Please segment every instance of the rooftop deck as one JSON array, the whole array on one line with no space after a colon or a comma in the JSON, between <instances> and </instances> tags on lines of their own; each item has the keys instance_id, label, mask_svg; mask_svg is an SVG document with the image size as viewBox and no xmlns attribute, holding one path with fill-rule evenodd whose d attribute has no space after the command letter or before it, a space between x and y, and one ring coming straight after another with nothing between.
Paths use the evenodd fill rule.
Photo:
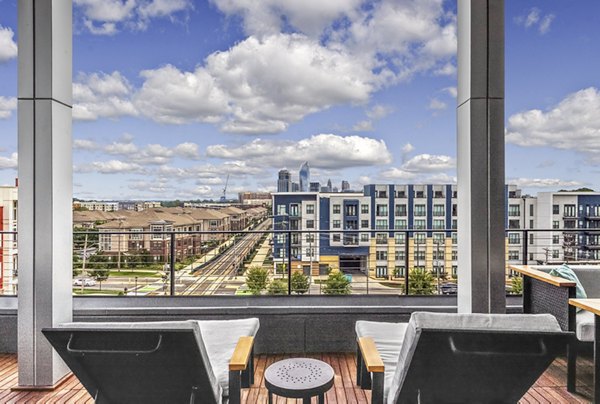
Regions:
<instances>
[{"instance_id":1,"label":"rooftop deck","mask_svg":"<svg viewBox=\"0 0 600 404\"><path fill-rule=\"evenodd\" d=\"M566 391L566 363L564 359L557 359L522 399L520 403L591 403L592 389L591 390L593 371L592 363L590 358L580 357L578 363L578 395L572 395ZM60 388L54 391L46 392L14 391L10 390L17 384L17 359L15 354L0 354L0 403L93 403L92 399L74 376L69 377ZM364 391L356 386L356 377L355 358L354 354L328 353L307 356L323 360L331 364L335 371L335 386L326 394L326 403L370 403L370 391ZM267 403L267 391L264 386L263 372L269 364L290 356L278 355L258 355L256 359L256 374L254 387L242 390L242 402L249 404ZM300 400L277 398L276 403L300 403Z\"/></svg>"}]
</instances>

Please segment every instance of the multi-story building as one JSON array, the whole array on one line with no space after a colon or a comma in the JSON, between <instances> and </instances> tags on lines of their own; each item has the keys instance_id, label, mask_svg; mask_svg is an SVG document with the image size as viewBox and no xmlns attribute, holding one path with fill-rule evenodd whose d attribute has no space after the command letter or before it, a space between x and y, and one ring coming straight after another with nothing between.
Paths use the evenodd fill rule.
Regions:
<instances>
[{"instance_id":1,"label":"multi-story building","mask_svg":"<svg viewBox=\"0 0 600 404\"><path fill-rule=\"evenodd\" d=\"M344 192L350 191L350 185L348 181L344 180L342 180L341 185L341 191Z\"/></svg>"},{"instance_id":2,"label":"multi-story building","mask_svg":"<svg viewBox=\"0 0 600 404\"><path fill-rule=\"evenodd\" d=\"M107 201L77 201L73 203L73 208L84 208L91 211L115 211L119 210L119 202Z\"/></svg>"},{"instance_id":3,"label":"multi-story building","mask_svg":"<svg viewBox=\"0 0 600 404\"><path fill-rule=\"evenodd\" d=\"M15 287L13 280L18 269L18 255L17 236L13 233L3 233L6 232L17 232L18 202L18 190L17 186L2 186L0 189L0 248L1 255L0 266L0 291L15 293Z\"/></svg>"},{"instance_id":4,"label":"multi-story building","mask_svg":"<svg viewBox=\"0 0 600 404\"><path fill-rule=\"evenodd\" d=\"M309 187L309 192L320 192L321 188L321 186L319 182L310 182Z\"/></svg>"},{"instance_id":5,"label":"multi-story building","mask_svg":"<svg viewBox=\"0 0 600 404\"><path fill-rule=\"evenodd\" d=\"M385 185L366 185L362 193L278 193L273 195L273 208L276 229L288 229L306 232L316 228L324 232L310 237L311 243L310 250L302 236L292 236L292 265L317 274L320 268L330 266L345 270L360 269L371 276L380 278L403 277L407 268L421 268L443 275L456 275L458 254L457 243L457 189L455 185ZM600 193L572 192L539 193L537 198L524 194L514 185L506 185L506 263L600 260ZM274 261L280 264L288 260L285 256L286 236L280 233L274 244Z\"/></svg>"},{"instance_id":6,"label":"multi-story building","mask_svg":"<svg viewBox=\"0 0 600 404\"><path fill-rule=\"evenodd\" d=\"M278 176L277 192L291 192L292 190L292 183L291 174L287 169L283 169L279 171Z\"/></svg>"},{"instance_id":7,"label":"multi-story building","mask_svg":"<svg viewBox=\"0 0 600 404\"><path fill-rule=\"evenodd\" d=\"M299 191L302 192L308 192L309 190L310 176L310 168L308 162L305 161L301 166L299 172Z\"/></svg>"},{"instance_id":8,"label":"multi-story building","mask_svg":"<svg viewBox=\"0 0 600 404\"><path fill-rule=\"evenodd\" d=\"M239 202L243 205L249 205L266 206L271 204L271 193L267 192L240 192L238 195Z\"/></svg>"}]
</instances>

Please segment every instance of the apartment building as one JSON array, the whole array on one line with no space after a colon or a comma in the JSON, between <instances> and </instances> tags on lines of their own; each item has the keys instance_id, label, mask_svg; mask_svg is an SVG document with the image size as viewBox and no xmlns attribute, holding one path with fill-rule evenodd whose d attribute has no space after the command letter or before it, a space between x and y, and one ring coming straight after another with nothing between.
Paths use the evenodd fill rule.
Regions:
<instances>
[{"instance_id":1,"label":"apartment building","mask_svg":"<svg viewBox=\"0 0 600 404\"><path fill-rule=\"evenodd\" d=\"M17 232L18 202L18 190L17 186L2 186L0 189L0 233L0 250L1 254L0 267L0 289L4 291L14 292L16 287L13 281L16 275L18 268L18 255L17 234L3 232Z\"/></svg>"},{"instance_id":2,"label":"apartment building","mask_svg":"<svg viewBox=\"0 0 600 404\"><path fill-rule=\"evenodd\" d=\"M323 273L325 267L330 266L346 270L359 270L377 278L404 278L406 268L420 268L446 276L456 275L458 255L457 241L457 185L445 184L372 184L364 187L363 193L277 193L273 195L273 211L276 229L300 230L308 234L291 236L291 255L295 269L301 268L307 273L311 267L313 274ZM544 221L544 209L538 209L538 199L524 194L514 185L506 185L506 264L523 263L524 257L533 262L541 256L533 246L537 242L535 232L527 233L523 230L539 228ZM600 214L600 198L595 197L598 202L593 203L582 200L581 212L586 213L579 220L590 226L600 222L600 217L596 222L593 214ZM274 250L275 265L288 261L285 255L286 241L284 233L275 237ZM551 194L562 200L561 212L573 213L567 197L574 198L571 193L563 197L560 193ZM587 251L597 252L592 245L600 239L586 236ZM321 229L321 234L310 235L310 229ZM569 226L573 224L563 220L558 224ZM307 236L311 243L307 246ZM540 237L549 237L540 233Z\"/></svg>"}]
</instances>

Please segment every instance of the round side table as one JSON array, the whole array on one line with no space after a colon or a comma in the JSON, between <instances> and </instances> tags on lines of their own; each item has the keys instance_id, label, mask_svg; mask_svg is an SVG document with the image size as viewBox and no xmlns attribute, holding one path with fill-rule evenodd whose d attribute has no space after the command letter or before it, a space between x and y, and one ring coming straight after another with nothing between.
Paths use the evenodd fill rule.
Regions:
<instances>
[{"instance_id":1,"label":"round side table","mask_svg":"<svg viewBox=\"0 0 600 404\"><path fill-rule=\"evenodd\" d=\"M269 404L272 404L272 398L273 394L283 397L290 398L302 398L304 403L310 403L312 397L317 395L319 404L324 404L324 393L328 391L334 384L334 369L328 364L319 360L306 358L293 358L279 361L269 366L265 372L265 385L268 390Z\"/></svg>"}]
</instances>

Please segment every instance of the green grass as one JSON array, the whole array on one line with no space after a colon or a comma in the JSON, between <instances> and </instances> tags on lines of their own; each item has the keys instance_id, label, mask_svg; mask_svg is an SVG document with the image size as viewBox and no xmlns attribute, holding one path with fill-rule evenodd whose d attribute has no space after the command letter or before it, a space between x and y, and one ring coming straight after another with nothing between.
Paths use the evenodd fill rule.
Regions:
<instances>
[{"instance_id":1,"label":"green grass","mask_svg":"<svg viewBox=\"0 0 600 404\"><path fill-rule=\"evenodd\" d=\"M87 288L83 290L83 294L80 287L74 287L73 292L74 295L117 295L122 294L122 291L116 290L107 290L91 289Z\"/></svg>"}]
</instances>

